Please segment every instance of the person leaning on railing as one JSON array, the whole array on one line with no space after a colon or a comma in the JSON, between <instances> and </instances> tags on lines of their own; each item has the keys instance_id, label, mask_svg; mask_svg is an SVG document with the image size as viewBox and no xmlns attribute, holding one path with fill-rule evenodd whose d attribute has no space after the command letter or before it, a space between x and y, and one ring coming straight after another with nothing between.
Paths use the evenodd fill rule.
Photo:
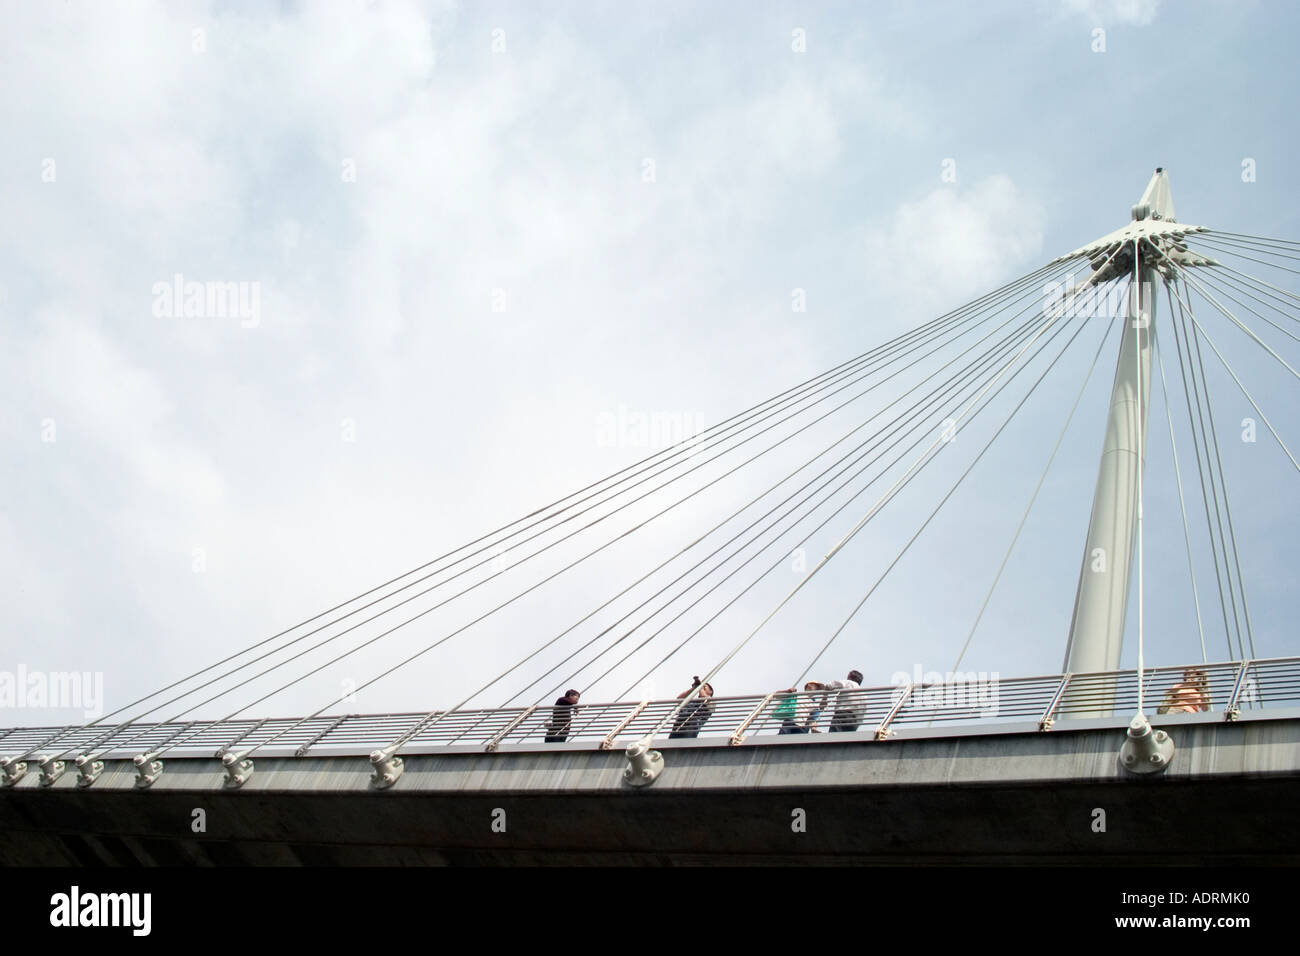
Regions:
<instances>
[{"instance_id":1,"label":"person leaning on railing","mask_svg":"<svg viewBox=\"0 0 1300 956\"><path fill-rule=\"evenodd\" d=\"M804 686L805 696L800 703L798 724L808 733L820 733L824 732L817 726L824 711L826 701L825 696L818 698L813 692L820 690L822 685L815 681L807 681Z\"/></svg>"},{"instance_id":2,"label":"person leaning on railing","mask_svg":"<svg viewBox=\"0 0 1300 956\"><path fill-rule=\"evenodd\" d=\"M849 732L856 731L863 718L864 703L857 694L845 693L859 690L864 676L859 671L851 669L846 679L827 682L809 682L804 689L826 691L821 700L823 710L828 706L831 693L835 691L835 702L829 731L834 732Z\"/></svg>"},{"instance_id":3,"label":"person leaning on railing","mask_svg":"<svg viewBox=\"0 0 1300 956\"><path fill-rule=\"evenodd\" d=\"M819 700L811 693L821 689L822 685L814 681L809 681L803 686L807 696L799 699L797 686L793 686L778 692L778 703L773 713L775 717L782 720L778 735L820 733L816 726L825 706L825 697Z\"/></svg>"},{"instance_id":4,"label":"person leaning on railing","mask_svg":"<svg viewBox=\"0 0 1300 956\"><path fill-rule=\"evenodd\" d=\"M777 735L808 733L807 728L800 725L798 721L798 709L797 688L793 686L784 690L776 692L777 698L777 705L773 712L773 716L781 721L781 726Z\"/></svg>"},{"instance_id":5,"label":"person leaning on railing","mask_svg":"<svg viewBox=\"0 0 1300 956\"><path fill-rule=\"evenodd\" d=\"M551 720L546 724L545 742L566 742L571 730L572 718L581 694L576 689L569 689L564 696L558 699L553 708Z\"/></svg>"},{"instance_id":6,"label":"person leaning on railing","mask_svg":"<svg viewBox=\"0 0 1300 956\"><path fill-rule=\"evenodd\" d=\"M1188 668L1183 673L1183 681L1173 686L1165 695L1157 711L1158 714L1175 713L1192 713L1208 711L1210 707L1208 688L1208 676L1205 671L1198 668Z\"/></svg>"}]
</instances>

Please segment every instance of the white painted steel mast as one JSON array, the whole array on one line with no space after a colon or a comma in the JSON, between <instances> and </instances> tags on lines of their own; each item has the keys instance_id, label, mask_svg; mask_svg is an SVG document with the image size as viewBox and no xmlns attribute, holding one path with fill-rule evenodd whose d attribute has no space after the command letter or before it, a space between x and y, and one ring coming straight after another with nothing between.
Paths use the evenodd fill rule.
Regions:
<instances>
[{"instance_id":1,"label":"white painted steel mast","mask_svg":"<svg viewBox=\"0 0 1300 956\"><path fill-rule=\"evenodd\" d=\"M1167 173L1158 167L1137 204L1133 207L1131 224L1069 255L1089 255L1096 269L1081 289L1128 275L1134 276L1117 363L1089 527L1084 550L1064 663L1066 673L1119 670L1139 511L1139 474L1144 465L1157 283L1170 268L1161 254L1182 265L1209 264L1207 259L1188 253L1180 237L1203 228L1177 225ZM1098 716L1109 713L1109 701L1094 696Z\"/></svg>"}]
</instances>

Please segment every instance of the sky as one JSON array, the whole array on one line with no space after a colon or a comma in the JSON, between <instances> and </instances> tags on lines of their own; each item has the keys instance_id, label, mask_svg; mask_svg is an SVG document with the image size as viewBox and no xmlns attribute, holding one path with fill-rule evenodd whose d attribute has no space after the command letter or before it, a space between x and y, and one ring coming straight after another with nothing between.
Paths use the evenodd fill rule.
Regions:
<instances>
[{"instance_id":1,"label":"sky","mask_svg":"<svg viewBox=\"0 0 1300 956\"><path fill-rule=\"evenodd\" d=\"M1268 2L782 3L60 3L0 5L0 383L0 674L100 674L103 698L32 706L0 699L0 725L56 724L125 705L804 381L1123 225L1156 166L1168 168L1179 220L1252 235L1300 238L1289 165L1296 154L1296 8ZM875 685L902 673L951 670L1100 340L1086 330L1045 400L1035 403L809 674L828 680L855 666ZM333 708L332 712L422 711L456 704L669 556L863 416L849 409L760 468L719 486ZM1115 360L1108 345L961 667L1008 677L1060 671ZM1210 375L1259 657L1295 655L1296 474L1274 443L1235 440L1249 408L1224 373ZM887 509L719 674L719 694L784 688L807 666L957 473L947 472ZM1143 628L1148 665L1201 660L1162 402L1152 399ZM251 707L256 716L312 713L467 622L564 562L525 566ZM669 697L715 665L802 577L792 565L771 577L661 668L639 657L589 693L610 700L628 685ZM1221 322L1235 365L1259 369L1255 397L1295 448L1295 381ZM182 702L153 716L226 716L327 658L322 653L190 712ZM527 691L545 655L494 685L478 704L531 703L565 685L567 670ZM865 495L808 548L810 565L869 508ZM187 310L185 283L235 295ZM704 621L706 604L664 633L671 644ZM585 640L618 616L600 611L571 634ZM1209 660L1235 656L1208 624ZM1274 334L1269 342L1295 366L1296 343ZM1123 663L1136 662L1134 603ZM342 651L379 625L330 645Z\"/></svg>"}]
</instances>

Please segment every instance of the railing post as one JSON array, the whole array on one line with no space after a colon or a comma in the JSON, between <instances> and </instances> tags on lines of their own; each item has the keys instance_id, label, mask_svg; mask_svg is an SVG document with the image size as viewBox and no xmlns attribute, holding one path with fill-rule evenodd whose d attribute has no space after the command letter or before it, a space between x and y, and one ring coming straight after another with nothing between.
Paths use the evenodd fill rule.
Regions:
<instances>
[{"instance_id":1,"label":"railing post","mask_svg":"<svg viewBox=\"0 0 1300 956\"><path fill-rule=\"evenodd\" d=\"M914 683L909 682L892 706L876 730L874 735L876 740L886 740L892 733L888 726L904 704L910 697L915 687Z\"/></svg>"},{"instance_id":2,"label":"railing post","mask_svg":"<svg viewBox=\"0 0 1300 956\"><path fill-rule=\"evenodd\" d=\"M732 746L737 746L741 744L745 738L745 731L764 709L772 699L775 693L769 693L762 699L758 705L742 722L730 736L729 743Z\"/></svg>"},{"instance_id":3,"label":"railing post","mask_svg":"<svg viewBox=\"0 0 1300 956\"><path fill-rule=\"evenodd\" d=\"M485 752L492 753L496 752L502 740L511 733L532 714L536 711L538 705L535 704L529 707L514 720L509 723L503 730L485 744Z\"/></svg>"},{"instance_id":4,"label":"railing post","mask_svg":"<svg viewBox=\"0 0 1300 956\"><path fill-rule=\"evenodd\" d=\"M1064 696L1067 685L1073 675L1067 672L1063 675L1057 688L1046 709L1038 722L1039 731L1050 731L1054 723L1054 714Z\"/></svg>"},{"instance_id":5,"label":"railing post","mask_svg":"<svg viewBox=\"0 0 1300 956\"><path fill-rule=\"evenodd\" d=\"M489 720L496 712L489 710L482 711L478 719L465 728L454 737L447 741L445 745L450 746L454 745L478 729L484 722Z\"/></svg>"},{"instance_id":6,"label":"railing post","mask_svg":"<svg viewBox=\"0 0 1300 956\"><path fill-rule=\"evenodd\" d=\"M1225 707L1225 721L1235 721L1240 715L1239 701L1242 689L1245 685L1247 675L1252 661L1244 658L1240 663L1236 679L1229 699Z\"/></svg>"},{"instance_id":7,"label":"railing post","mask_svg":"<svg viewBox=\"0 0 1300 956\"><path fill-rule=\"evenodd\" d=\"M600 743L599 749L604 750L609 750L613 748L615 738L638 716L643 712L650 702L649 700L645 700L636 706L627 717L616 726Z\"/></svg>"},{"instance_id":8,"label":"railing post","mask_svg":"<svg viewBox=\"0 0 1300 956\"><path fill-rule=\"evenodd\" d=\"M254 724L228 743L222 746L215 752L214 757L219 760L223 758L232 748L266 724L270 718L264 718L255 722Z\"/></svg>"},{"instance_id":9,"label":"railing post","mask_svg":"<svg viewBox=\"0 0 1300 956\"><path fill-rule=\"evenodd\" d=\"M331 723L317 735L297 748L295 752L295 757L301 757L305 756L309 749L334 730L350 717L355 715L341 715Z\"/></svg>"},{"instance_id":10,"label":"railing post","mask_svg":"<svg viewBox=\"0 0 1300 956\"><path fill-rule=\"evenodd\" d=\"M155 751L136 755L133 759L133 763L137 769L137 777L134 785L140 789L144 789L152 785L163 771L164 766L162 761L155 759Z\"/></svg>"}]
</instances>

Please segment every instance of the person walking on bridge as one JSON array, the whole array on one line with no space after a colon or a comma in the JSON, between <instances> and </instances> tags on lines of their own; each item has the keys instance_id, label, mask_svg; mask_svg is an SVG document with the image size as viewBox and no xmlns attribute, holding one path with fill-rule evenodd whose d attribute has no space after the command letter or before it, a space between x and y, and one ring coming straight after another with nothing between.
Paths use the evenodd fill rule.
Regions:
<instances>
[{"instance_id":1,"label":"person walking on bridge","mask_svg":"<svg viewBox=\"0 0 1300 956\"><path fill-rule=\"evenodd\" d=\"M571 723L580 695L579 691L570 688L561 698L557 699L553 708L551 719L546 726L545 742L566 742L571 730Z\"/></svg>"}]
</instances>

